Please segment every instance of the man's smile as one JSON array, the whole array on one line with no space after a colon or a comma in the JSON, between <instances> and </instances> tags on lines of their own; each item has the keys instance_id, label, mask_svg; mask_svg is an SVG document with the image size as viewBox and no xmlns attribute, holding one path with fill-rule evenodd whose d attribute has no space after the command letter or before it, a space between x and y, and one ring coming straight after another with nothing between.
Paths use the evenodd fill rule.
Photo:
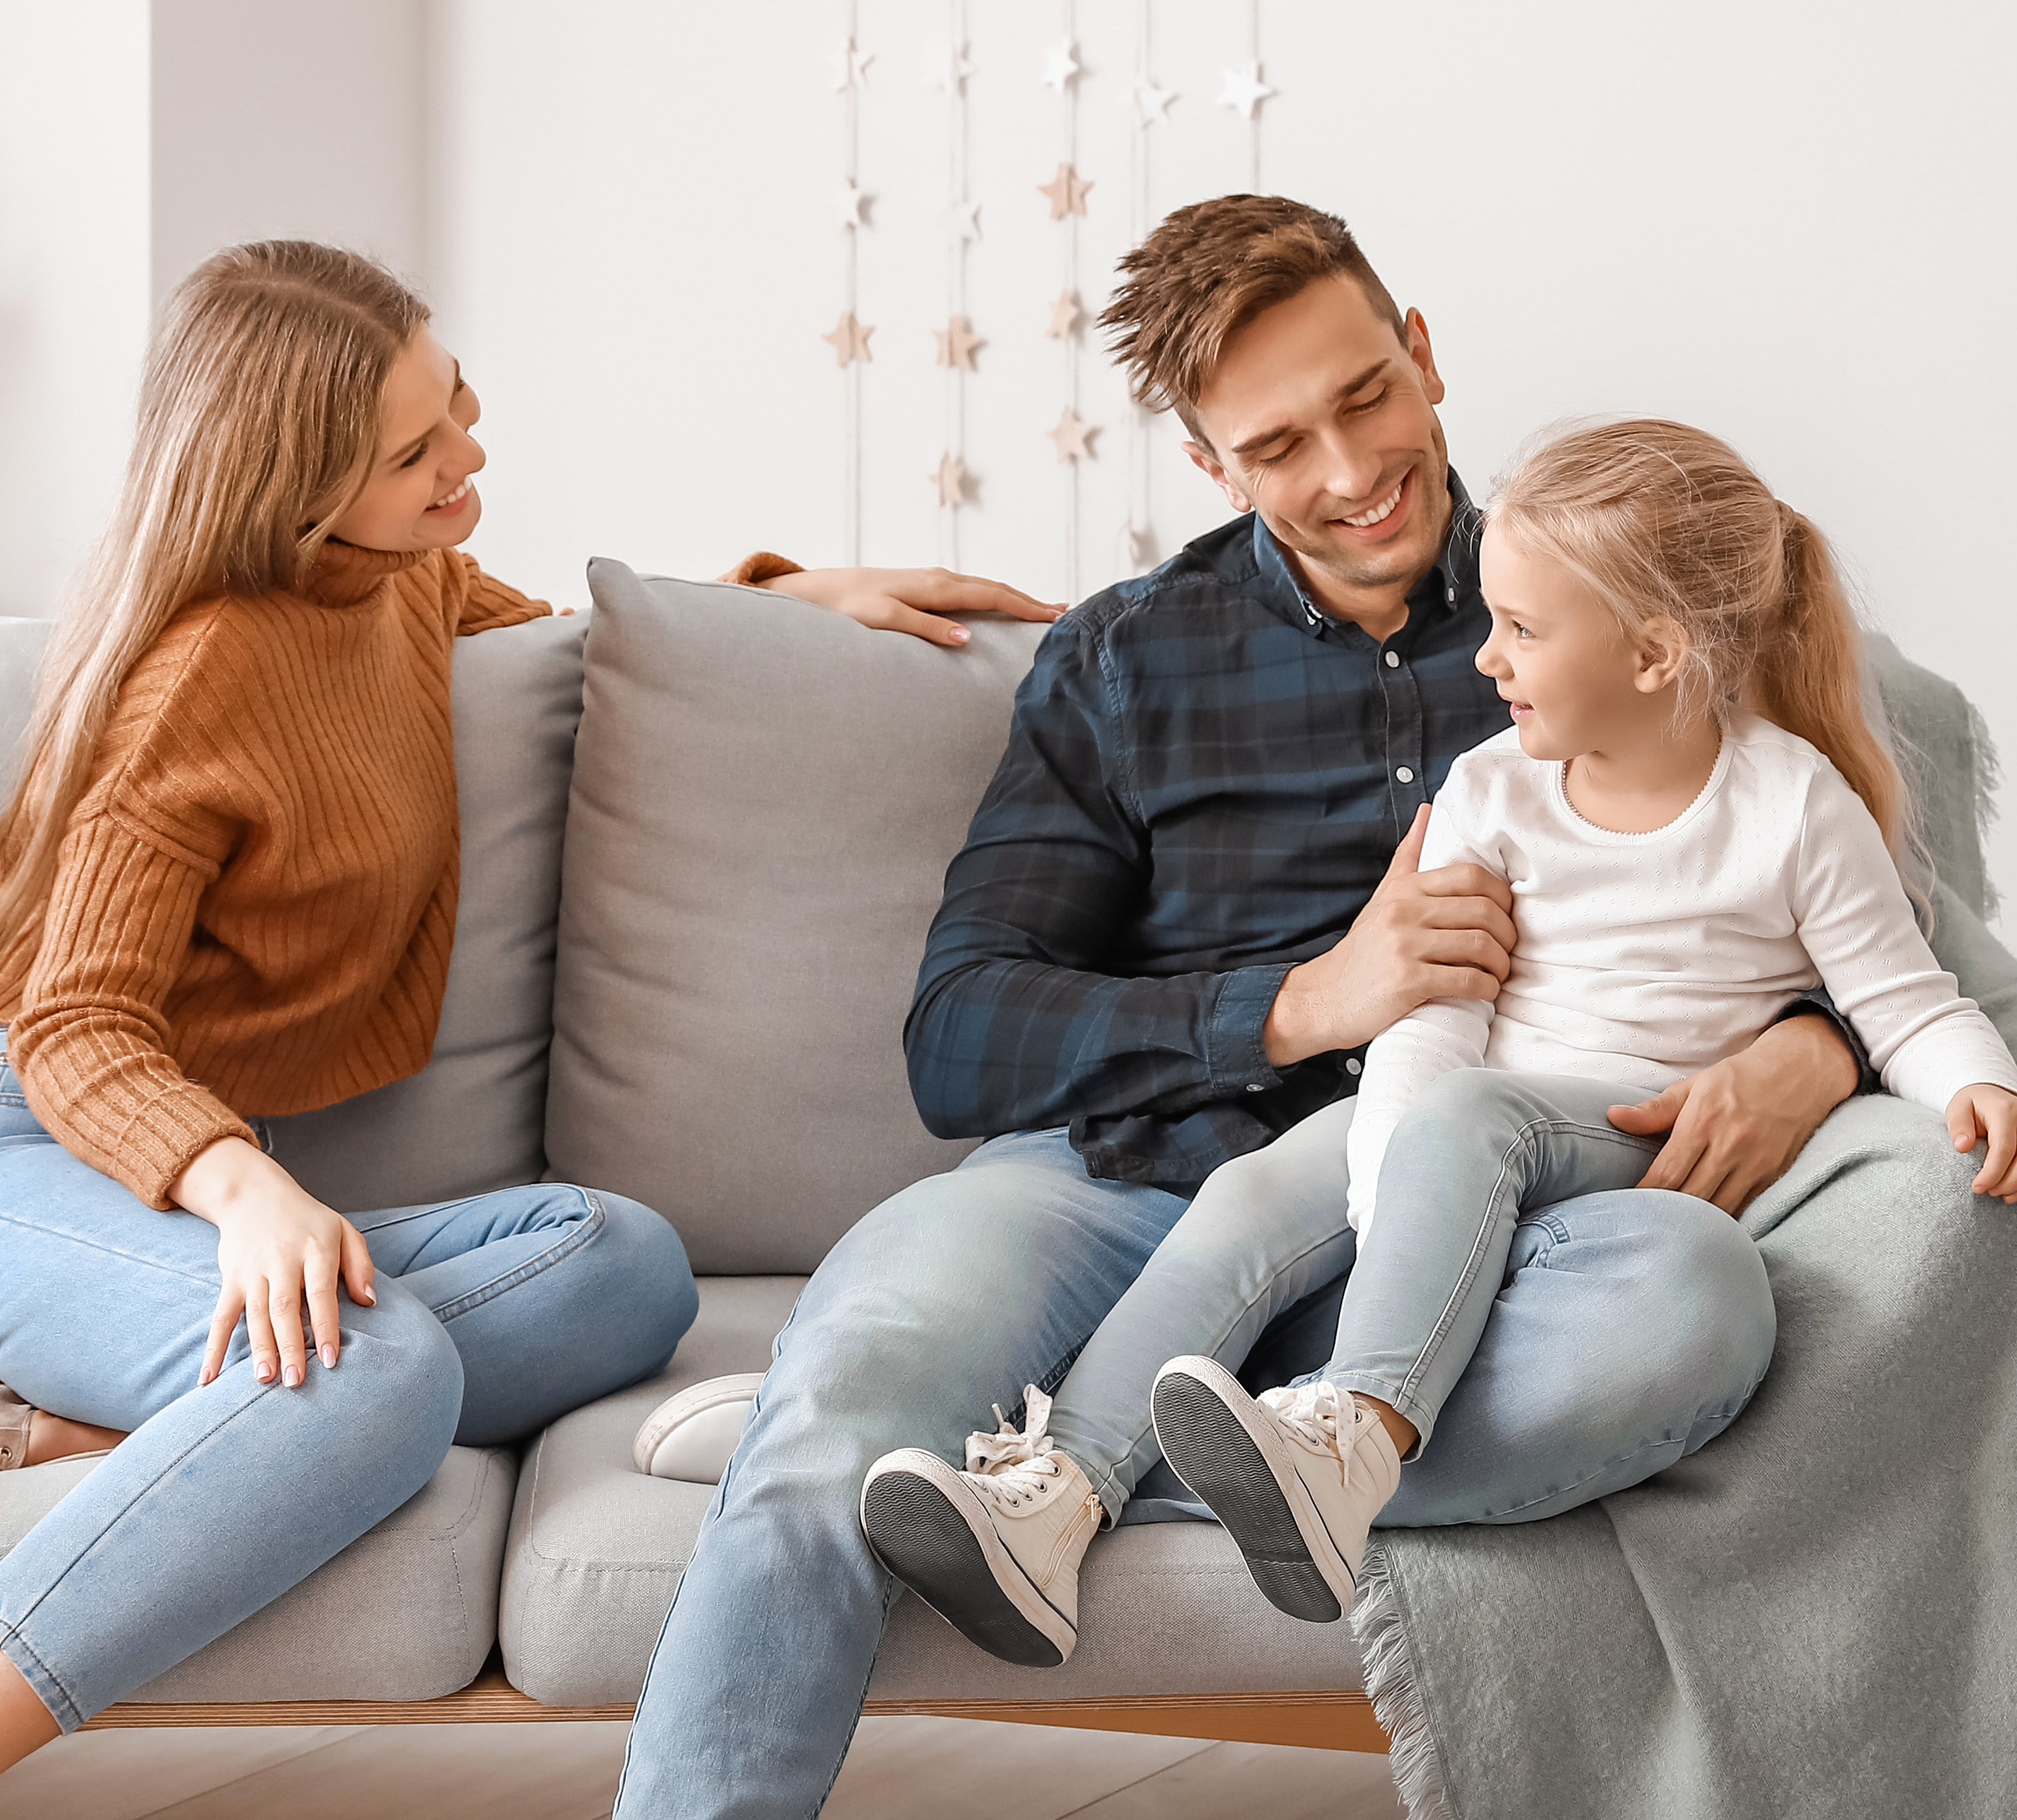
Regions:
<instances>
[{"instance_id":1,"label":"man's smile","mask_svg":"<svg viewBox=\"0 0 2017 1820\"><path fill-rule=\"evenodd\" d=\"M1412 501L1416 470L1411 468L1390 491L1360 513L1339 516L1329 521L1332 528L1340 529L1355 540L1378 541L1398 533L1406 519L1405 507Z\"/></svg>"}]
</instances>

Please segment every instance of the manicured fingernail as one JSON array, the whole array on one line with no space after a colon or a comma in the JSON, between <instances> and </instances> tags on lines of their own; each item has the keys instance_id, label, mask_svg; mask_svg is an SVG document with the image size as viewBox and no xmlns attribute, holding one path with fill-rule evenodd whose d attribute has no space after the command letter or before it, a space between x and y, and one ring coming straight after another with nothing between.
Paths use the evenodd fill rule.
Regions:
<instances>
[{"instance_id":1,"label":"manicured fingernail","mask_svg":"<svg viewBox=\"0 0 2017 1820\"><path fill-rule=\"evenodd\" d=\"M290 1363L286 1367L283 1374L283 1385L289 1388L298 1387L302 1381L303 1373L300 1367Z\"/></svg>"},{"instance_id":2,"label":"manicured fingernail","mask_svg":"<svg viewBox=\"0 0 2017 1820\"><path fill-rule=\"evenodd\" d=\"M366 1305L375 1305L375 1289L367 1285L363 1292L362 1299Z\"/></svg>"},{"instance_id":3,"label":"manicured fingernail","mask_svg":"<svg viewBox=\"0 0 2017 1820\"><path fill-rule=\"evenodd\" d=\"M321 1360L326 1368L334 1369L337 1363L337 1356L336 1347L332 1344L323 1345L320 1350Z\"/></svg>"},{"instance_id":4,"label":"manicured fingernail","mask_svg":"<svg viewBox=\"0 0 2017 1820\"><path fill-rule=\"evenodd\" d=\"M952 642L962 644L969 641L971 634L967 628L959 626L953 626L949 631L949 637Z\"/></svg>"},{"instance_id":5,"label":"manicured fingernail","mask_svg":"<svg viewBox=\"0 0 2017 1820\"><path fill-rule=\"evenodd\" d=\"M270 1383L275 1374L275 1368L272 1360L261 1360L255 1367L255 1377L260 1383Z\"/></svg>"},{"instance_id":6,"label":"manicured fingernail","mask_svg":"<svg viewBox=\"0 0 2017 1820\"><path fill-rule=\"evenodd\" d=\"M205 1366L200 1373L199 1381L199 1388L207 1385L214 1380L216 1374L213 1368Z\"/></svg>"}]
</instances>

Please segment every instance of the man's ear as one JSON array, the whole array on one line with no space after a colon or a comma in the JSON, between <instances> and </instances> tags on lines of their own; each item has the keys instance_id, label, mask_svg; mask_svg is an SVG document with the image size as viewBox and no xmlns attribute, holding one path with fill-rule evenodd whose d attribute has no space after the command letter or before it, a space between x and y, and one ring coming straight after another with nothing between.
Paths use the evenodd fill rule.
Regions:
<instances>
[{"instance_id":1,"label":"man's ear","mask_svg":"<svg viewBox=\"0 0 2017 1820\"><path fill-rule=\"evenodd\" d=\"M1253 510L1253 503L1227 472L1221 463L1205 447L1196 441L1186 440L1181 446L1190 460L1223 492L1235 510L1243 513Z\"/></svg>"},{"instance_id":2,"label":"man's ear","mask_svg":"<svg viewBox=\"0 0 2017 1820\"><path fill-rule=\"evenodd\" d=\"M1421 374L1425 396L1431 407L1441 404L1447 391L1437 369L1426 322L1419 310L1410 308L1405 314L1405 340L1408 355Z\"/></svg>"},{"instance_id":3,"label":"man's ear","mask_svg":"<svg viewBox=\"0 0 2017 1820\"><path fill-rule=\"evenodd\" d=\"M1663 692L1676 681L1690 648L1686 630L1672 618L1662 615L1647 621L1639 630L1637 639L1637 667L1633 680L1636 690L1650 695Z\"/></svg>"}]
</instances>

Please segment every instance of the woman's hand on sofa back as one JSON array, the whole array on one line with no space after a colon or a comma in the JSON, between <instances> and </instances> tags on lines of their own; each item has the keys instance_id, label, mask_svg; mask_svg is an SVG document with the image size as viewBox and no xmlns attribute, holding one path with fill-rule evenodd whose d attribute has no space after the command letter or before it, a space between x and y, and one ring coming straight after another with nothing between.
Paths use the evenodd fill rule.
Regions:
<instances>
[{"instance_id":1,"label":"woman's hand on sofa back","mask_svg":"<svg viewBox=\"0 0 2017 1820\"><path fill-rule=\"evenodd\" d=\"M871 628L902 632L943 646L957 648L969 641L967 629L945 615L990 612L1027 621L1049 623L1067 610L1062 603L1043 603L1005 583L959 574L940 568L897 569L857 568L809 570L774 576L756 584L846 616Z\"/></svg>"}]
</instances>

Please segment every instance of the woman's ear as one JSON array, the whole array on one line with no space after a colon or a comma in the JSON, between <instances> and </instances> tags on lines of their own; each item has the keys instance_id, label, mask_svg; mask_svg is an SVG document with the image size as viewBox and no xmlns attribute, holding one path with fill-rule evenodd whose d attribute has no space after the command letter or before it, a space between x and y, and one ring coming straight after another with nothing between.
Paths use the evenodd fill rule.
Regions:
<instances>
[{"instance_id":1,"label":"woman's ear","mask_svg":"<svg viewBox=\"0 0 2017 1820\"><path fill-rule=\"evenodd\" d=\"M1646 622L1639 631L1637 643L1637 666L1633 681L1638 692L1651 695L1664 692L1676 681L1689 653L1690 645L1685 629L1671 616L1658 616Z\"/></svg>"}]
</instances>

